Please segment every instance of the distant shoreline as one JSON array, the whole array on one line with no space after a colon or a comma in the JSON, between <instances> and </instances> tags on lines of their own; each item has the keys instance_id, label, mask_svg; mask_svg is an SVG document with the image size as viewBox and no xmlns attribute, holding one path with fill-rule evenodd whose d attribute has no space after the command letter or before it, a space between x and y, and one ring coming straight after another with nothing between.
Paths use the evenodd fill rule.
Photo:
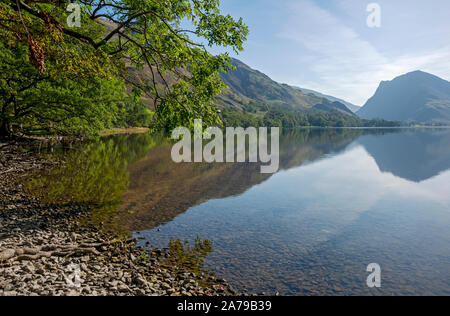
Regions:
<instances>
[{"instance_id":1,"label":"distant shoreline","mask_svg":"<svg viewBox=\"0 0 450 316\"><path fill-rule=\"evenodd\" d=\"M282 129L291 129L289 130L296 129L450 129L450 126L390 126L382 127L384 126L372 127L340 127L328 126L330 127L324 126L300 126L296 127L282 127Z\"/></svg>"},{"instance_id":2,"label":"distant shoreline","mask_svg":"<svg viewBox=\"0 0 450 316\"><path fill-rule=\"evenodd\" d=\"M109 129L101 131L100 136L104 137L105 136L115 135L126 134L141 134L146 133L150 131L150 129L145 127L134 127L130 128L117 128Z\"/></svg>"}]
</instances>

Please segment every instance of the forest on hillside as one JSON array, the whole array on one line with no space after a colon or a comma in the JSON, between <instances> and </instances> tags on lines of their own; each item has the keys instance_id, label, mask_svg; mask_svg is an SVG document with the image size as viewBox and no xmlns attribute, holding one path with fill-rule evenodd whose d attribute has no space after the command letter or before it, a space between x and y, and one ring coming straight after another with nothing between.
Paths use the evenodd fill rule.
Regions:
<instances>
[{"instance_id":1,"label":"forest on hillside","mask_svg":"<svg viewBox=\"0 0 450 316\"><path fill-rule=\"evenodd\" d=\"M205 125L224 126L332 126L336 127L355 126L387 126L399 124L383 121L369 121L337 112L292 111L282 107L249 104L243 111L232 106L221 108L216 97L227 92L227 86L219 75L234 70L229 53L214 55L209 52L211 46L220 46L235 52L241 52L249 31L243 20L221 13L219 1L201 0L114 0L104 1L82 0L75 5L69 1L27 0L1 0L0 7L0 137L23 135L72 135L95 136L104 130L116 127L148 127L155 131L169 132L177 126L193 127L194 119L201 118Z\"/></svg>"},{"instance_id":2,"label":"forest on hillside","mask_svg":"<svg viewBox=\"0 0 450 316\"><path fill-rule=\"evenodd\" d=\"M329 112L313 110L303 111L296 111L292 109L280 107L270 107L252 104L243 111L239 111L231 108L223 110L222 114L224 125L229 126L239 126L246 127L253 126L257 127L268 126L275 126L287 128L304 127L334 127L338 128L345 127L398 127L404 125L404 123L379 119L368 120L359 118L355 115L350 115L337 111L333 111Z\"/></svg>"},{"instance_id":3,"label":"forest on hillside","mask_svg":"<svg viewBox=\"0 0 450 316\"><path fill-rule=\"evenodd\" d=\"M75 6L70 1L26 0L15 1L1 0L0 8L0 135L6 137L16 134L74 134L97 135L103 129L120 126L149 126L157 130L169 131L179 125L191 127L195 118L202 118L205 124L220 124L219 112L214 105L215 96L223 91L224 85L218 75L218 71L228 71L231 66L228 54L214 55L208 52L207 46L221 46L239 52L249 31L242 21L220 13L219 1L199 0L116 0L107 1L79 0ZM136 80L130 74L129 69L148 70L150 76ZM152 99L152 107L145 106L143 98ZM187 20L190 28L186 29L184 24Z\"/></svg>"}]
</instances>

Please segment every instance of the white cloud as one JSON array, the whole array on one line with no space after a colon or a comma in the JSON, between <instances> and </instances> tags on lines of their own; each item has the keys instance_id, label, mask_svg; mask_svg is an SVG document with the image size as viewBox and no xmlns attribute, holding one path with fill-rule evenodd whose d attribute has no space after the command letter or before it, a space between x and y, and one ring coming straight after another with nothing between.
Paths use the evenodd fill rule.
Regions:
<instances>
[{"instance_id":1,"label":"white cloud","mask_svg":"<svg viewBox=\"0 0 450 316\"><path fill-rule=\"evenodd\" d=\"M354 29L349 26L336 14L318 6L315 2L308 0L297 0L288 2L290 15L285 21L281 31L278 35L280 39L295 42L298 46L299 55L308 55L308 63L302 62L300 56L298 62L306 73L308 72L307 81L298 82L298 78L290 78L288 83L316 90L342 98L359 105L364 104L367 99L372 96L381 80L389 80L408 72L420 69L442 77L448 80L450 76L450 44L444 45L437 49L433 49L427 52L415 52L398 56L389 54L389 49L385 49L382 53L368 40L362 38Z\"/></svg>"}]
</instances>

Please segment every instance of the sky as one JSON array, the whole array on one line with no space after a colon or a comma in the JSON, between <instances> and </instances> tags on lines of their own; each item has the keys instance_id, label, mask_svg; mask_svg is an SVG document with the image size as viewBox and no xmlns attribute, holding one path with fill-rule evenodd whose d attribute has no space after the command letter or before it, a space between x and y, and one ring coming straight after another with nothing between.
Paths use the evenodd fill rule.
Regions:
<instances>
[{"instance_id":1,"label":"sky","mask_svg":"<svg viewBox=\"0 0 450 316\"><path fill-rule=\"evenodd\" d=\"M380 9L380 27L368 27L367 22L369 14L367 7L374 0L221 0L222 11L237 18L242 17L251 30L244 51L239 54L230 54L253 68L259 70L278 82L314 90L340 98L358 105L363 105L375 92L380 82L384 80L391 80L398 76L411 71L420 70L428 72L450 81L450 0L380 0L376 2Z\"/></svg>"}]
</instances>

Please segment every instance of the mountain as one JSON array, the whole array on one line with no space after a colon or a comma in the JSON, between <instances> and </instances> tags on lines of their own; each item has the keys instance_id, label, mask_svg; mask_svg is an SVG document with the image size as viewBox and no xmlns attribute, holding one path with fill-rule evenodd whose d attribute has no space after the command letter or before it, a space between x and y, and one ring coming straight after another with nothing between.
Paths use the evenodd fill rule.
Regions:
<instances>
[{"instance_id":1,"label":"mountain","mask_svg":"<svg viewBox=\"0 0 450 316\"><path fill-rule=\"evenodd\" d=\"M221 78L229 86L228 93L218 96L216 100L219 107L229 107L240 110L244 109L251 104L266 107L281 107L288 110L304 110L313 109L328 112L336 111L354 116L353 112L346 110L347 102L339 99L314 93L305 93L298 88L283 84L278 83L259 71L253 69L237 59L232 59L232 64L237 68L227 73L220 73ZM158 88L164 89L165 81L171 86L174 82L174 78L168 74L164 81L159 74L146 66L141 69L131 66L126 60L126 65L130 80L135 85L143 85L146 80L153 77L153 73L156 73L155 80ZM109 32L116 28L117 25L108 21L100 18L99 22L104 25ZM154 108L154 101L149 97L145 95L142 99L145 104L150 108ZM132 87L129 83L127 87L128 91L131 92ZM188 71L178 69L188 75Z\"/></svg>"},{"instance_id":2,"label":"mountain","mask_svg":"<svg viewBox=\"0 0 450 316\"><path fill-rule=\"evenodd\" d=\"M357 105L355 105L351 103L344 101L346 103L344 103L348 109L350 109L353 113L357 113L362 107Z\"/></svg>"},{"instance_id":3,"label":"mountain","mask_svg":"<svg viewBox=\"0 0 450 316\"><path fill-rule=\"evenodd\" d=\"M216 102L219 108L229 108L240 111L246 110L250 107L254 107L266 110L280 107L286 110L302 111L309 110L313 110L329 112L333 112L337 111L349 115L354 116L353 112L349 110L343 102L342 103L309 93L305 93L298 88L283 84L278 83L259 71L253 69L237 59L233 59L232 64L237 68L226 73L220 73L222 80L226 83L229 88L224 94L220 95L216 98ZM152 77L152 73L148 66L138 69L127 65L127 70L130 76L130 81L137 85L142 84L144 80ZM153 99L146 97L142 100L149 108L153 108ZM158 74L155 79L158 86L163 87L164 82ZM174 83L172 79L169 75L166 80L170 85ZM131 92L131 85L129 89Z\"/></svg>"},{"instance_id":4,"label":"mountain","mask_svg":"<svg viewBox=\"0 0 450 316\"><path fill-rule=\"evenodd\" d=\"M321 104L318 104L313 107L313 109L320 110L328 112L334 111L338 111L345 114L354 115L352 111L345 105L342 103L337 101L333 102L327 99L324 99Z\"/></svg>"},{"instance_id":5,"label":"mountain","mask_svg":"<svg viewBox=\"0 0 450 316\"><path fill-rule=\"evenodd\" d=\"M396 121L404 121L428 123L450 123L450 82L449 82L431 74L420 71L416 71L398 77L390 81L382 81L376 92L357 113L358 116L368 119L379 118Z\"/></svg>"},{"instance_id":6,"label":"mountain","mask_svg":"<svg viewBox=\"0 0 450 316\"><path fill-rule=\"evenodd\" d=\"M323 94L319 92L312 90L299 87L298 87L303 93L308 94L312 94L329 100L333 102L339 102L343 104L354 113L355 113L362 108L361 107L353 104L344 100L328 95Z\"/></svg>"},{"instance_id":7,"label":"mountain","mask_svg":"<svg viewBox=\"0 0 450 316\"><path fill-rule=\"evenodd\" d=\"M269 107L281 107L286 109L299 110L307 110L314 109L328 112L335 110L351 115L354 114L347 109L345 105L341 103L331 102L326 98L311 93L306 94L299 89L288 85L278 83L259 71L251 68L247 65L237 59L233 59L232 62L236 69L226 73L219 74L223 80L229 87L228 93L222 95L217 98L219 105L242 109L252 103L264 104Z\"/></svg>"}]
</instances>

